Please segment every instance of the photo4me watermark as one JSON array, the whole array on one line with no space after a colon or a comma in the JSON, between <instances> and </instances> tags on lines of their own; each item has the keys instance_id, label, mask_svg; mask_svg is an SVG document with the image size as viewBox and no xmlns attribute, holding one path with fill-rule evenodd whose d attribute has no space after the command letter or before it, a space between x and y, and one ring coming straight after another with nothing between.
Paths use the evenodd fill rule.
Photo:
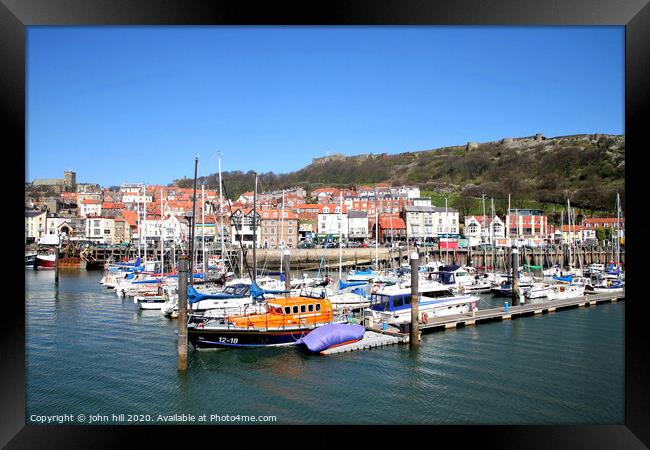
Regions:
<instances>
[{"instance_id":1,"label":"photo4me watermark","mask_svg":"<svg viewBox=\"0 0 650 450\"><path fill-rule=\"evenodd\" d=\"M209 423L213 424L218 423L272 423L277 422L277 416L273 415L259 415L225 414L214 413L210 414L188 414L184 413L180 414L123 414L67 414L45 415L32 414L27 418L28 423L37 424L86 424L153 423Z\"/></svg>"}]
</instances>

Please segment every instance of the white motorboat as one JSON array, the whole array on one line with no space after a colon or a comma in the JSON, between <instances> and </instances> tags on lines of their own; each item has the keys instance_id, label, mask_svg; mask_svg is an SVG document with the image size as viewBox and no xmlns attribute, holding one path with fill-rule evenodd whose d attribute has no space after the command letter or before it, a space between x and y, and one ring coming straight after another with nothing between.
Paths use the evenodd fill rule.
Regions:
<instances>
[{"instance_id":1,"label":"white motorboat","mask_svg":"<svg viewBox=\"0 0 650 450\"><path fill-rule=\"evenodd\" d=\"M555 285L553 291L547 294L547 297L551 300L558 300L575 298L583 296L585 291L585 286L575 285L570 284L566 285L565 284Z\"/></svg>"},{"instance_id":2,"label":"white motorboat","mask_svg":"<svg viewBox=\"0 0 650 450\"><path fill-rule=\"evenodd\" d=\"M548 294L553 292L555 288L554 284L546 283L534 283L530 286L522 289L520 288L524 296L528 299L532 299L543 298L548 297Z\"/></svg>"},{"instance_id":3,"label":"white motorboat","mask_svg":"<svg viewBox=\"0 0 650 450\"><path fill-rule=\"evenodd\" d=\"M455 295L448 286L444 286L437 283L432 283L425 286L419 286L419 292L418 309L421 323L426 323L430 318L458 314L469 313L475 306L480 297L469 295ZM402 287L394 287L371 295L371 303L370 308L365 310L365 317L375 322L379 321L391 324L409 323L411 319L411 295L410 288Z\"/></svg>"}]
</instances>

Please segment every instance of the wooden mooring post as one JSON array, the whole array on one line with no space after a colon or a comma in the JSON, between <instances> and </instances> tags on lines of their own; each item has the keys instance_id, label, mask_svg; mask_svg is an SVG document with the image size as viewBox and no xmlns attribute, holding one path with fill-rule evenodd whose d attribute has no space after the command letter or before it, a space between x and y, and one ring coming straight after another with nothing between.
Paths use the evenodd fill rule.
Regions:
<instances>
[{"instance_id":1,"label":"wooden mooring post","mask_svg":"<svg viewBox=\"0 0 650 450\"><path fill-rule=\"evenodd\" d=\"M513 245L511 255L512 277L512 305L515 306L519 305L519 288L518 269L519 265L518 254L518 248Z\"/></svg>"},{"instance_id":2,"label":"wooden mooring post","mask_svg":"<svg viewBox=\"0 0 650 450\"><path fill-rule=\"evenodd\" d=\"M59 272L60 268L59 259L59 246L55 247L55 286L59 286Z\"/></svg>"},{"instance_id":3,"label":"wooden mooring post","mask_svg":"<svg viewBox=\"0 0 650 450\"><path fill-rule=\"evenodd\" d=\"M419 324L418 317L419 313L418 302L419 298L418 285L418 275L419 256L417 251L411 254L410 264L411 274L411 318L409 342L411 347L415 347L419 346Z\"/></svg>"},{"instance_id":4,"label":"wooden mooring post","mask_svg":"<svg viewBox=\"0 0 650 450\"><path fill-rule=\"evenodd\" d=\"M188 281L189 262L186 256L182 256L179 260L178 300L178 308L179 312L178 317L178 370L183 371L187 371L188 361L188 350L187 327L188 318L187 317L187 304Z\"/></svg>"},{"instance_id":5,"label":"wooden mooring post","mask_svg":"<svg viewBox=\"0 0 650 450\"><path fill-rule=\"evenodd\" d=\"M284 265L285 287L285 291L289 291L285 294L285 297L290 297L291 284L290 279L290 252L288 249L284 251Z\"/></svg>"}]
</instances>

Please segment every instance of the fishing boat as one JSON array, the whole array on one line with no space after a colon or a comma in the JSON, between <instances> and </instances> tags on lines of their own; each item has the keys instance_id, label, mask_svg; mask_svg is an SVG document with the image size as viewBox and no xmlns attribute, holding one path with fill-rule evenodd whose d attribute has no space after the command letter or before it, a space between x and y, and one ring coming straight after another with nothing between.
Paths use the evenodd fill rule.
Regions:
<instances>
[{"instance_id":1,"label":"fishing boat","mask_svg":"<svg viewBox=\"0 0 650 450\"><path fill-rule=\"evenodd\" d=\"M469 295L457 295L452 292L451 288L437 283L432 283L425 286L419 286L418 310L420 315L420 321L426 323L430 318L470 312L475 306L480 297ZM365 310L365 317L375 321L379 321L390 324L407 323L411 321L411 293L410 288L400 288L392 287L391 289L376 293L371 295L371 304L369 309Z\"/></svg>"},{"instance_id":2,"label":"fishing boat","mask_svg":"<svg viewBox=\"0 0 650 450\"><path fill-rule=\"evenodd\" d=\"M297 297L271 299L266 302L262 311L244 314L233 315L220 319L214 319L198 323L189 323L187 332L189 341L195 349L201 349L227 347L262 347L295 345L298 340L315 328L333 322L333 312L330 300L326 298L314 298L301 296Z\"/></svg>"},{"instance_id":3,"label":"fishing boat","mask_svg":"<svg viewBox=\"0 0 650 450\"><path fill-rule=\"evenodd\" d=\"M38 253L26 253L25 256L25 269L33 269L34 267L35 262L37 254Z\"/></svg>"},{"instance_id":4,"label":"fishing boat","mask_svg":"<svg viewBox=\"0 0 650 450\"><path fill-rule=\"evenodd\" d=\"M53 253L49 253L45 254L38 254L36 255L33 267L37 270L46 270L55 269L56 265L56 255Z\"/></svg>"}]
</instances>

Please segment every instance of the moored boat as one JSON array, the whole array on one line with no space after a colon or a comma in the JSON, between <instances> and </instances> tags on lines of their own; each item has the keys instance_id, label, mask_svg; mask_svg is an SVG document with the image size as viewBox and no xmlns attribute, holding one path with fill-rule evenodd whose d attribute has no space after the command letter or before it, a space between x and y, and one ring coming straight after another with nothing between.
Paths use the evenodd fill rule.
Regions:
<instances>
[{"instance_id":1,"label":"moored boat","mask_svg":"<svg viewBox=\"0 0 650 450\"><path fill-rule=\"evenodd\" d=\"M255 312L248 314L233 315L222 319L216 319L205 322L188 324L188 340L195 349L217 348L224 347L260 347L293 345L310 331L319 326L333 322L333 313L331 303L327 298L299 297L269 299L265 304L264 312Z\"/></svg>"},{"instance_id":2,"label":"moored boat","mask_svg":"<svg viewBox=\"0 0 650 450\"><path fill-rule=\"evenodd\" d=\"M34 265L34 269L38 270L49 269L55 269L56 265L56 255L53 253L41 254L36 255Z\"/></svg>"}]
</instances>

